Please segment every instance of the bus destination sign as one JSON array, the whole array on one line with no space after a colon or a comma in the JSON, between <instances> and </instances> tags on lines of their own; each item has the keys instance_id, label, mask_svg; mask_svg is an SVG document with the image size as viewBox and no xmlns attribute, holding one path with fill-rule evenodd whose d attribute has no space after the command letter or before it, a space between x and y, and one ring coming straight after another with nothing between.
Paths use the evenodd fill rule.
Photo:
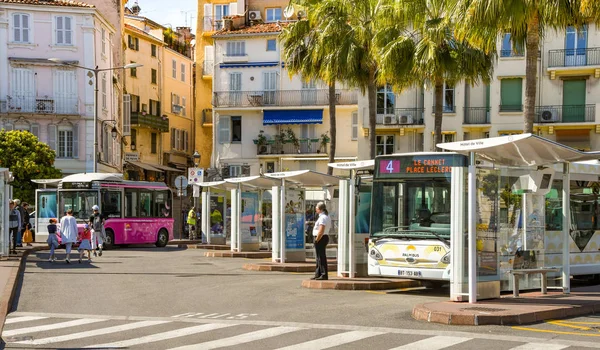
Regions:
<instances>
[{"instance_id":1,"label":"bus destination sign","mask_svg":"<svg viewBox=\"0 0 600 350\"><path fill-rule=\"evenodd\" d=\"M452 167L461 166L467 166L466 157L459 155L416 155L414 156L403 156L393 157L386 159L379 159L378 168L378 172L380 176L385 177L399 175L417 176L424 175L432 175L443 176L451 173Z\"/></svg>"},{"instance_id":2,"label":"bus destination sign","mask_svg":"<svg viewBox=\"0 0 600 350\"><path fill-rule=\"evenodd\" d=\"M62 183L62 189L91 189L92 187L92 183L90 182L64 182L66 183Z\"/></svg>"}]
</instances>

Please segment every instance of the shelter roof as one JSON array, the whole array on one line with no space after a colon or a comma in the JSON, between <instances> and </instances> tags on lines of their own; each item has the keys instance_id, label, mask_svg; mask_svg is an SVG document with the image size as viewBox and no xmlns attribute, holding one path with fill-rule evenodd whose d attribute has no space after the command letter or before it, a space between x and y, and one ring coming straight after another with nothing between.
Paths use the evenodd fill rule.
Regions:
<instances>
[{"instance_id":1,"label":"shelter roof","mask_svg":"<svg viewBox=\"0 0 600 350\"><path fill-rule=\"evenodd\" d=\"M556 163L574 162L590 160L594 160L600 158L600 152L583 152L564 145L551 140L527 133L527 134L504 136L484 139L480 139L447 143L443 143L436 145L440 148L461 154L467 155L471 152L475 153L480 157L493 163L499 165L524 167L531 166L539 166L548 165Z\"/></svg>"},{"instance_id":2,"label":"shelter roof","mask_svg":"<svg viewBox=\"0 0 600 350\"><path fill-rule=\"evenodd\" d=\"M278 179L284 179L288 181L304 187L315 187L338 186L340 178L334 176L321 173L309 170L301 170L297 171L291 171L275 173L269 173L264 175L269 178Z\"/></svg>"},{"instance_id":3,"label":"shelter roof","mask_svg":"<svg viewBox=\"0 0 600 350\"><path fill-rule=\"evenodd\" d=\"M329 163L328 166L334 168L334 169L347 170L352 170L373 169L374 167L374 160L364 160L360 161L345 162L333 163Z\"/></svg>"}]
</instances>

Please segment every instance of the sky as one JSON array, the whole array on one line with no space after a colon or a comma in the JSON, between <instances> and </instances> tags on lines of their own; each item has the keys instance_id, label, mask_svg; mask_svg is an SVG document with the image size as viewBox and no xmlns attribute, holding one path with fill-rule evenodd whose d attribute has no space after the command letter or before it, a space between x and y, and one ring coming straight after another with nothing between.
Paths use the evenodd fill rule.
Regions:
<instances>
[{"instance_id":1,"label":"sky","mask_svg":"<svg viewBox=\"0 0 600 350\"><path fill-rule=\"evenodd\" d=\"M195 33L197 17L197 8L198 0L137 0L138 4L141 8L140 15L148 18L164 26L169 27L169 25L174 28L180 26L192 26L192 33ZM129 0L127 4L128 8L134 5L135 0Z\"/></svg>"}]
</instances>

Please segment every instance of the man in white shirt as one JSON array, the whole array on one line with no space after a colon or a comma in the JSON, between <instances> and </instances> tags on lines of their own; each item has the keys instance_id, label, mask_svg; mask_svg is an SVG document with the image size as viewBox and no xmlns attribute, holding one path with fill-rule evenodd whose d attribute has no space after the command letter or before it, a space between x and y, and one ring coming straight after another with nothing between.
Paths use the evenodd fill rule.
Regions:
<instances>
[{"instance_id":1,"label":"man in white shirt","mask_svg":"<svg viewBox=\"0 0 600 350\"><path fill-rule=\"evenodd\" d=\"M328 280L328 269L326 253L326 248L329 242L329 232L331 228L331 220L328 215L328 212L324 203L320 201L316 206L316 212L319 216L314 225L313 232L315 252L316 252L316 265L315 276L310 279L319 280Z\"/></svg>"}]
</instances>

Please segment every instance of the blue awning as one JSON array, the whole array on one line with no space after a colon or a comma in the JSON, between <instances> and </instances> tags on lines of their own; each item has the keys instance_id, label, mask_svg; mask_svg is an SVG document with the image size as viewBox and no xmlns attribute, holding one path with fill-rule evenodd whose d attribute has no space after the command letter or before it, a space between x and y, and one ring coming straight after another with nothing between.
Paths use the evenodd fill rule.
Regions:
<instances>
[{"instance_id":1,"label":"blue awning","mask_svg":"<svg viewBox=\"0 0 600 350\"><path fill-rule=\"evenodd\" d=\"M220 68L243 68L264 67L275 67L277 66L281 63L277 61L275 62L249 62L227 63L220 63Z\"/></svg>"},{"instance_id":2,"label":"blue awning","mask_svg":"<svg viewBox=\"0 0 600 350\"><path fill-rule=\"evenodd\" d=\"M315 110L264 110L263 119L263 125L295 124L322 124L323 120L323 109L319 109Z\"/></svg>"}]
</instances>

